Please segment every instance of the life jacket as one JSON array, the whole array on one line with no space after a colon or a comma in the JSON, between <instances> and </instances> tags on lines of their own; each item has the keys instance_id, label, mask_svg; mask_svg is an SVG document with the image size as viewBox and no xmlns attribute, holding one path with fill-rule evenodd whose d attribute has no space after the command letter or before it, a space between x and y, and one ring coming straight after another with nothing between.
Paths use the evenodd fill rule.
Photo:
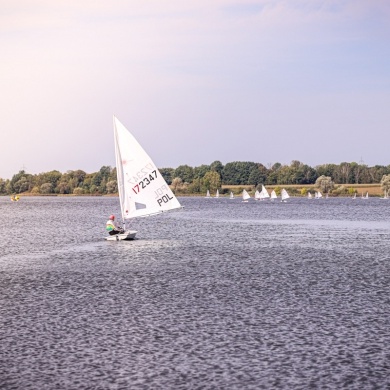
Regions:
<instances>
[{"instance_id":1,"label":"life jacket","mask_svg":"<svg viewBox=\"0 0 390 390\"><path fill-rule=\"evenodd\" d=\"M106 224L106 230L109 232L116 229L116 227L113 221L112 220L108 220Z\"/></svg>"}]
</instances>

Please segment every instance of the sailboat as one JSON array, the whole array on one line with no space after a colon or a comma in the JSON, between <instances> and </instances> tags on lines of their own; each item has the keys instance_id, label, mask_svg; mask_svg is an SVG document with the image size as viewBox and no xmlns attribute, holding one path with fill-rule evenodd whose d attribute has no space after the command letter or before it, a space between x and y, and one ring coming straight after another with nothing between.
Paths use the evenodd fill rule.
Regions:
<instances>
[{"instance_id":1,"label":"sailboat","mask_svg":"<svg viewBox=\"0 0 390 390\"><path fill-rule=\"evenodd\" d=\"M211 198L209 190L207 190L207 193L205 197L207 198Z\"/></svg>"},{"instance_id":2,"label":"sailboat","mask_svg":"<svg viewBox=\"0 0 390 390\"><path fill-rule=\"evenodd\" d=\"M308 199L312 199L312 195L309 191L308 194Z\"/></svg>"},{"instance_id":3,"label":"sailboat","mask_svg":"<svg viewBox=\"0 0 390 390\"><path fill-rule=\"evenodd\" d=\"M369 197L368 192L366 192L366 196L365 194L364 196L362 191L362 199L368 199Z\"/></svg>"},{"instance_id":4,"label":"sailboat","mask_svg":"<svg viewBox=\"0 0 390 390\"><path fill-rule=\"evenodd\" d=\"M216 193L215 198L219 198L219 190L217 189Z\"/></svg>"},{"instance_id":5,"label":"sailboat","mask_svg":"<svg viewBox=\"0 0 390 390\"><path fill-rule=\"evenodd\" d=\"M388 191L384 190L384 196L379 199L389 199Z\"/></svg>"},{"instance_id":6,"label":"sailboat","mask_svg":"<svg viewBox=\"0 0 390 390\"><path fill-rule=\"evenodd\" d=\"M318 199L322 198L323 196L321 192L319 191L315 193L315 198Z\"/></svg>"},{"instance_id":7,"label":"sailboat","mask_svg":"<svg viewBox=\"0 0 390 390\"><path fill-rule=\"evenodd\" d=\"M290 197L287 191L283 188L281 192L281 202L286 202L287 199L290 198Z\"/></svg>"},{"instance_id":8,"label":"sailboat","mask_svg":"<svg viewBox=\"0 0 390 390\"><path fill-rule=\"evenodd\" d=\"M270 196L264 185L262 185L262 189L261 193L263 194L263 199L270 198Z\"/></svg>"},{"instance_id":9,"label":"sailboat","mask_svg":"<svg viewBox=\"0 0 390 390\"><path fill-rule=\"evenodd\" d=\"M115 149L118 187L119 196L124 232L106 237L106 240L130 240L134 239L137 231L126 229L126 221L133 218L150 216L162 213L170 210L182 208L179 202L149 156L133 136L118 119L114 116L113 120L114 124Z\"/></svg>"},{"instance_id":10,"label":"sailboat","mask_svg":"<svg viewBox=\"0 0 390 390\"><path fill-rule=\"evenodd\" d=\"M275 190L272 190L270 198L271 198L271 201L274 201L272 200L277 199L277 196Z\"/></svg>"},{"instance_id":11,"label":"sailboat","mask_svg":"<svg viewBox=\"0 0 390 390\"><path fill-rule=\"evenodd\" d=\"M353 194L352 199L356 199L356 193L354 193L354 196Z\"/></svg>"},{"instance_id":12,"label":"sailboat","mask_svg":"<svg viewBox=\"0 0 390 390\"><path fill-rule=\"evenodd\" d=\"M244 189L242 194L243 200L243 202L248 202L248 199L252 198L251 197L245 189Z\"/></svg>"},{"instance_id":13,"label":"sailboat","mask_svg":"<svg viewBox=\"0 0 390 390\"><path fill-rule=\"evenodd\" d=\"M257 189L254 196L255 200L260 200L260 193Z\"/></svg>"},{"instance_id":14,"label":"sailboat","mask_svg":"<svg viewBox=\"0 0 390 390\"><path fill-rule=\"evenodd\" d=\"M230 196L229 199L234 199L234 195L233 192L230 192Z\"/></svg>"}]
</instances>

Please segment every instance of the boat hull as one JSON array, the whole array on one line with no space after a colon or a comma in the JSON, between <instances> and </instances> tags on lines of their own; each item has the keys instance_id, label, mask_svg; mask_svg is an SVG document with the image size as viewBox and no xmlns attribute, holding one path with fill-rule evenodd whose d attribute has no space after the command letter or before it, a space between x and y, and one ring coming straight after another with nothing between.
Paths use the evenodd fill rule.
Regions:
<instances>
[{"instance_id":1,"label":"boat hull","mask_svg":"<svg viewBox=\"0 0 390 390\"><path fill-rule=\"evenodd\" d=\"M118 234L114 235L110 235L105 237L105 240L112 241L132 240L135 238L137 231L127 230L123 233Z\"/></svg>"}]
</instances>

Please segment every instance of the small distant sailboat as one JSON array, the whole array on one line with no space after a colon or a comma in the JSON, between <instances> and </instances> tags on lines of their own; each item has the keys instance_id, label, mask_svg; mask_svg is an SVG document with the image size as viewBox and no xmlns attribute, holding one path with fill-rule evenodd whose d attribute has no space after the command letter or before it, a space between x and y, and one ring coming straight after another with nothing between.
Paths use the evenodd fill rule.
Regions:
<instances>
[{"instance_id":1,"label":"small distant sailboat","mask_svg":"<svg viewBox=\"0 0 390 390\"><path fill-rule=\"evenodd\" d=\"M367 191L365 196L362 191L362 199L368 199L369 197L369 195Z\"/></svg>"},{"instance_id":2,"label":"small distant sailboat","mask_svg":"<svg viewBox=\"0 0 390 390\"><path fill-rule=\"evenodd\" d=\"M356 193L354 193L354 196L353 194L352 199L356 199Z\"/></svg>"},{"instance_id":3,"label":"small distant sailboat","mask_svg":"<svg viewBox=\"0 0 390 390\"><path fill-rule=\"evenodd\" d=\"M215 198L219 198L219 190L217 189L216 193Z\"/></svg>"},{"instance_id":4,"label":"small distant sailboat","mask_svg":"<svg viewBox=\"0 0 390 390\"><path fill-rule=\"evenodd\" d=\"M312 195L309 191L308 193L308 197L307 195L308 199L312 199Z\"/></svg>"},{"instance_id":5,"label":"small distant sailboat","mask_svg":"<svg viewBox=\"0 0 390 390\"><path fill-rule=\"evenodd\" d=\"M277 196L275 190L272 190L270 198L271 198L271 201L274 201L272 200L277 199Z\"/></svg>"},{"instance_id":6,"label":"small distant sailboat","mask_svg":"<svg viewBox=\"0 0 390 390\"><path fill-rule=\"evenodd\" d=\"M384 190L384 196L379 199L389 199L388 191Z\"/></svg>"},{"instance_id":7,"label":"small distant sailboat","mask_svg":"<svg viewBox=\"0 0 390 390\"><path fill-rule=\"evenodd\" d=\"M229 199L234 199L234 195L233 192L230 192L230 196Z\"/></svg>"},{"instance_id":8,"label":"small distant sailboat","mask_svg":"<svg viewBox=\"0 0 390 390\"><path fill-rule=\"evenodd\" d=\"M323 196L321 192L319 191L318 190L315 194L315 198L318 199L322 198Z\"/></svg>"},{"instance_id":9,"label":"small distant sailboat","mask_svg":"<svg viewBox=\"0 0 390 390\"><path fill-rule=\"evenodd\" d=\"M208 189L205 197L206 198L211 198L209 190Z\"/></svg>"},{"instance_id":10,"label":"small distant sailboat","mask_svg":"<svg viewBox=\"0 0 390 390\"><path fill-rule=\"evenodd\" d=\"M287 191L283 188L281 192L281 202L286 202L289 197L290 199L290 197Z\"/></svg>"},{"instance_id":11,"label":"small distant sailboat","mask_svg":"<svg viewBox=\"0 0 390 390\"><path fill-rule=\"evenodd\" d=\"M260 193L257 189L254 196L255 200L260 200Z\"/></svg>"},{"instance_id":12,"label":"small distant sailboat","mask_svg":"<svg viewBox=\"0 0 390 390\"><path fill-rule=\"evenodd\" d=\"M261 194L263 194L263 199L271 198L270 197L270 196L264 185L262 185L262 189Z\"/></svg>"},{"instance_id":13,"label":"small distant sailboat","mask_svg":"<svg viewBox=\"0 0 390 390\"><path fill-rule=\"evenodd\" d=\"M12 195L10 199L11 201L16 202L20 200L20 197L16 195Z\"/></svg>"},{"instance_id":14,"label":"small distant sailboat","mask_svg":"<svg viewBox=\"0 0 390 390\"><path fill-rule=\"evenodd\" d=\"M251 197L245 189L244 189L242 194L243 200L243 202L248 202L248 199L252 198Z\"/></svg>"}]
</instances>

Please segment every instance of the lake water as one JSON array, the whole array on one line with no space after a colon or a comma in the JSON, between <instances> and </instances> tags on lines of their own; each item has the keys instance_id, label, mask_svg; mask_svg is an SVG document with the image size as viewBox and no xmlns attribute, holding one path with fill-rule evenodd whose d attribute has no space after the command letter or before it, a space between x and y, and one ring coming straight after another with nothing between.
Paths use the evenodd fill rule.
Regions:
<instances>
[{"instance_id":1,"label":"lake water","mask_svg":"<svg viewBox=\"0 0 390 390\"><path fill-rule=\"evenodd\" d=\"M180 198L185 210L134 221L132 228L138 230L137 240L129 242L108 242L104 240L106 219L112 213L119 215L118 199L98 197L78 198L45 197L25 198L15 203L4 197L0 199L1 228L0 263L0 388L7 389L358 389L390 389L390 200L371 199L290 199L288 203L254 202L244 203L239 199Z\"/></svg>"}]
</instances>

